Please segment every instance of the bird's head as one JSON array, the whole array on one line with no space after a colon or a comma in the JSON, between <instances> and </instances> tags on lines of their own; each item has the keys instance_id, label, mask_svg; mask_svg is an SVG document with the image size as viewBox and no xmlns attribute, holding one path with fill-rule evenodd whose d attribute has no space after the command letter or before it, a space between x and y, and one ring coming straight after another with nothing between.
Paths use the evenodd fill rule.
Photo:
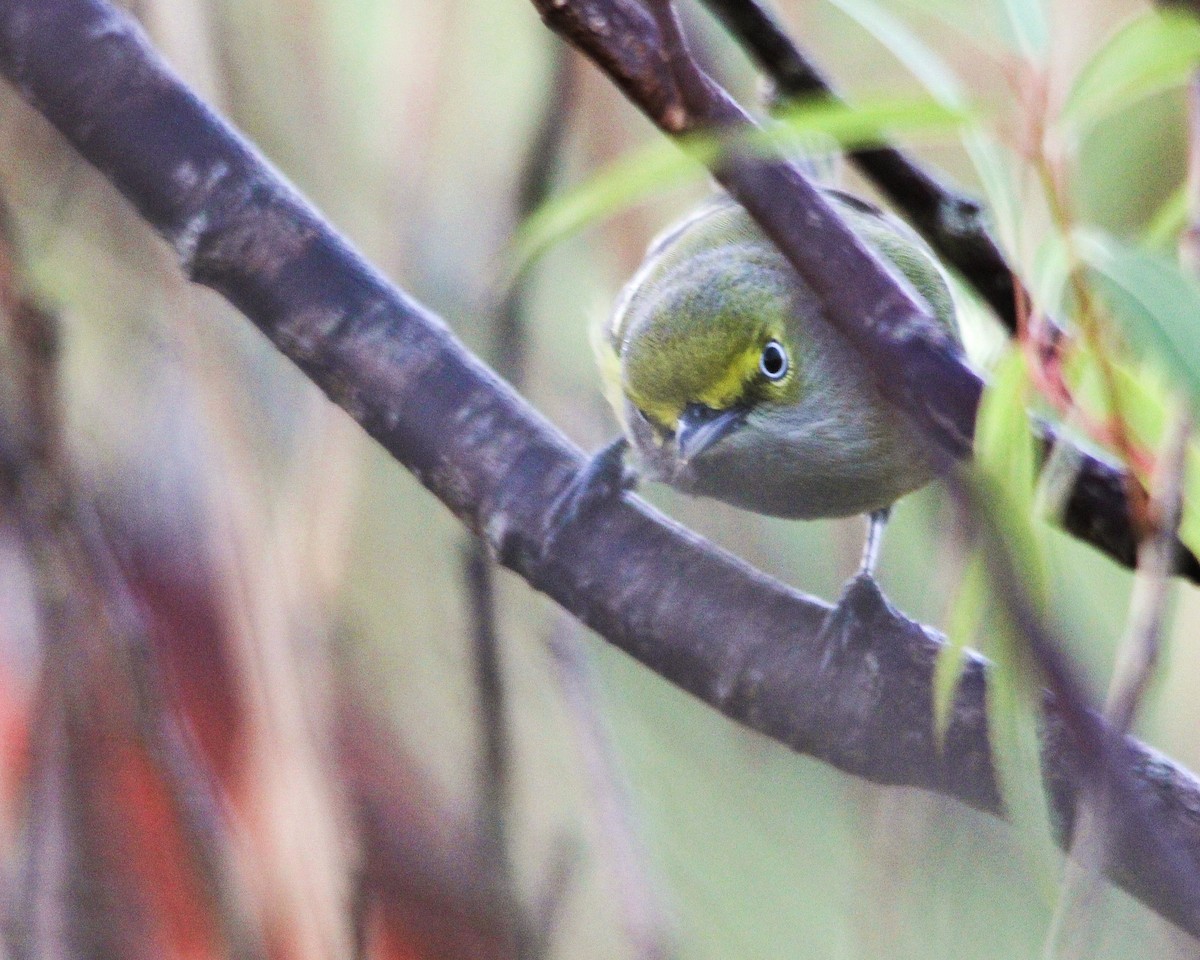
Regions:
<instances>
[{"instance_id":1,"label":"bird's head","mask_svg":"<svg viewBox=\"0 0 1200 960\"><path fill-rule=\"evenodd\" d=\"M763 415L797 402L802 388L796 350L786 319L792 304L785 281L753 271L730 271L727 264L697 284L694 274L685 281L655 286L652 297L629 303L632 311L620 351L622 390L664 443L673 436L678 459L688 464Z\"/></svg>"}]
</instances>

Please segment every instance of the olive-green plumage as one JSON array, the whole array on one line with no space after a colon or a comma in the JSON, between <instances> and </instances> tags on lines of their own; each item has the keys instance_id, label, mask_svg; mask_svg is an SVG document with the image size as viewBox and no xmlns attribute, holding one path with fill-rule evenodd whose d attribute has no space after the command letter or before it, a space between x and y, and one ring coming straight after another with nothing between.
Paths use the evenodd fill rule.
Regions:
<instances>
[{"instance_id":1,"label":"olive-green plumage","mask_svg":"<svg viewBox=\"0 0 1200 960\"><path fill-rule=\"evenodd\" d=\"M881 397L856 353L826 321L817 298L739 205L725 198L709 205L658 240L624 293L599 348L609 398L619 416L641 472L690 493L713 497L757 512L795 518L842 516L882 509L932 477L924 438ZM939 266L921 240L899 221L846 194L831 190L826 194L858 234L901 271L957 341L955 308Z\"/></svg>"}]
</instances>

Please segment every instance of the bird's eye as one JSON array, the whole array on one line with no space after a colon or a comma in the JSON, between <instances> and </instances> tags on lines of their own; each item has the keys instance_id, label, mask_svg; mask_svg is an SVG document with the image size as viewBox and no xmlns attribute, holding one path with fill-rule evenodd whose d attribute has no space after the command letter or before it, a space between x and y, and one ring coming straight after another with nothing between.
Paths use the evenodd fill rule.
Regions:
<instances>
[{"instance_id":1,"label":"bird's eye","mask_svg":"<svg viewBox=\"0 0 1200 960\"><path fill-rule=\"evenodd\" d=\"M769 340L763 348L760 358L759 367L761 372L768 380L775 381L781 380L788 374L789 362L787 353L783 346L776 340Z\"/></svg>"}]
</instances>

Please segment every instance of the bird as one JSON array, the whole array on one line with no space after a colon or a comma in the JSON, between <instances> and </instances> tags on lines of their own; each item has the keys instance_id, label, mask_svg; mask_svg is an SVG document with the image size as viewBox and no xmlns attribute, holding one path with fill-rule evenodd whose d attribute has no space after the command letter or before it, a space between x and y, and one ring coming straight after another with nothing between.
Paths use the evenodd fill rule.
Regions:
<instances>
[{"instance_id":1,"label":"bird","mask_svg":"<svg viewBox=\"0 0 1200 960\"><path fill-rule=\"evenodd\" d=\"M827 320L821 301L738 202L720 194L654 240L594 343L606 397L622 429L619 437L595 454L551 511L559 523L589 509L592 503L647 478L691 495L713 498L759 514L805 520L866 514L870 522L858 573L873 581L883 529L895 501L927 484L935 475L935 454L923 432L885 398L857 352ZM936 256L908 225L863 199L834 187L822 187L824 195L860 239L902 274L960 350L961 342L953 297Z\"/></svg>"}]
</instances>

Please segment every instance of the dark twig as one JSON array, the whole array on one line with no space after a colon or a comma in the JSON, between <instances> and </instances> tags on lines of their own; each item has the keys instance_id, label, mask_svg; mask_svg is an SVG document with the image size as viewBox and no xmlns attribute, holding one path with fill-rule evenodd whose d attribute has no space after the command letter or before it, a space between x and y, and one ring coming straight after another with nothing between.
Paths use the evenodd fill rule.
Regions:
<instances>
[{"instance_id":1,"label":"dark twig","mask_svg":"<svg viewBox=\"0 0 1200 960\"><path fill-rule=\"evenodd\" d=\"M1011 334L1016 334L1019 324L1016 292L1022 288L990 231L981 204L896 147L884 146L853 151L848 155L942 257L971 284ZM782 26L758 0L703 0L774 84L782 99L819 96L841 99L830 82L790 38Z\"/></svg>"},{"instance_id":2,"label":"dark twig","mask_svg":"<svg viewBox=\"0 0 1200 960\"><path fill-rule=\"evenodd\" d=\"M492 873L491 885L500 916L508 922L513 951L518 960L540 960L546 941L537 918L527 916L518 891L510 853L509 821L512 815L510 800L511 758L499 636L495 625L495 569L482 541L472 536L463 551L463 575L470 602L480 737L482 745L479 814L485 861ZM555 44L548 93L525 154L514 205L514 223L523 220L549 196L564 140L571 97L571 66L568 48ZM493 338L496 370L518 390L525 380L528 350L527 310L528 276L523 272L511 281L496 307Z\"/></svg>"},{"instance_id":3,"label":"dark twig","mask_svg":"<svg viewBox=\"0 0 1200 960\"><path fill-rule=\"evenodd\" d=\"M3 0L0 4L0 70L125 194L152 226L176 248L190 277L219 291L486 542L497 558L613 643L697 697L754 729L866 780L932 789L994 813L1000 809L988 740L985 664L969 657L942 740L933 733L930 675L941 638L883 607L859 610L855 642L827 667L821 627L829 607L778 584L626 495L563 530L553 553L542 549L549 511L582 464L581 455L455 340L441 322L374 272L236 135L181 86L126 17L99 0ZM1200 784L1183 769L1129 738L1124 744L1132 786L1178 857L1200 864ZM1120 824L1110 876L1165 917L1200 936L1200 908L1152 852L1138 824ZM1058 818L1068 826L1086 769L1060 718L1050 711L1045 724L1043 767ZM668 103L675 94L660 83L656 46L637 33L612 32L632 66L649 70L651 93ZM616 31L619 22L602 16L599 23Z\"/></svg>"},{"instance_id":4,"label":"dark twig","mask_svg":"<svg viewBox=\"0 0 1200 960\"><path fill-rule=\"evenodd\" d=\"M584 656L578 624L563 616L550 637L549 648L590 783L589 794L595 803L608 863L614 874L614 885L627 935L634 955L639 960L665 960L678 954L675 932L661 893L645 869L648 859L638 832L635 813L602 716L597 709L592 679Z\"/></svg>"},{"instance_id":5,"label":"dark twig","mask_svg":"<svg viewBox=\"0 0 1200 960\"><path fill-rule=\"evenodd\" d=\"M24 855L18 865L15 888L3 907L2 919L8 956L12 960L31 960L43 956L72 956L79 929L70 899L74 839L81 818L78 790L72 789L68 759L67 729L62 657L50 652L44 663L39 701L33 715L38 720L32 731L28 793L29 811L23 837Z\"/></svg>"},{"instance_id":6,"label":"dark twig","mask_svg":"<svg viewBox=\"0 0 1200 960\"><path fill-rule=\"evenodd\" d=\"M1174 8L1184 10L1190 12L1195 16L1200 17L1200 0L1158 0L1158 6L1165 8Z\"/></svg>"},{"instance_id":7,"label":"dark twig","mask_svg":"<svg viewBox=\"0 0 1200 960\"><path fill-rule=\"evenodd\" d=\"M522 914L511 863L508 825L511 814L509 799L511 756L499 644L495 620L494 579L490 560L477 540L473 538L465 545L462 561L467 595L471 603L472 643L480 736L482 744L479 773L479 815L480 835L484 848L483 862L489 871L489 896L495 900L496 912L510 927L507 932L513 956L521 957L518 945L524 941Z\"/></svg>"},{"instance_id":8,"label":"dark twig","mask_svg":"<svg viewBox=\"0 0 1200 960\"><path fill-rule=\"evenodd\" d=\"M569 110L574 88L573 54L565 45L555 43L552 48L551 75L547 84L547 98L528 146L517 187L514 219L518 224L540 207L550 194L568 128ZM523 271L507 287L495 312L494 369L518 391L522 390L527 373L528 338L525 321L528 289L527 279Z\"/></svg>"}]
</instances>

